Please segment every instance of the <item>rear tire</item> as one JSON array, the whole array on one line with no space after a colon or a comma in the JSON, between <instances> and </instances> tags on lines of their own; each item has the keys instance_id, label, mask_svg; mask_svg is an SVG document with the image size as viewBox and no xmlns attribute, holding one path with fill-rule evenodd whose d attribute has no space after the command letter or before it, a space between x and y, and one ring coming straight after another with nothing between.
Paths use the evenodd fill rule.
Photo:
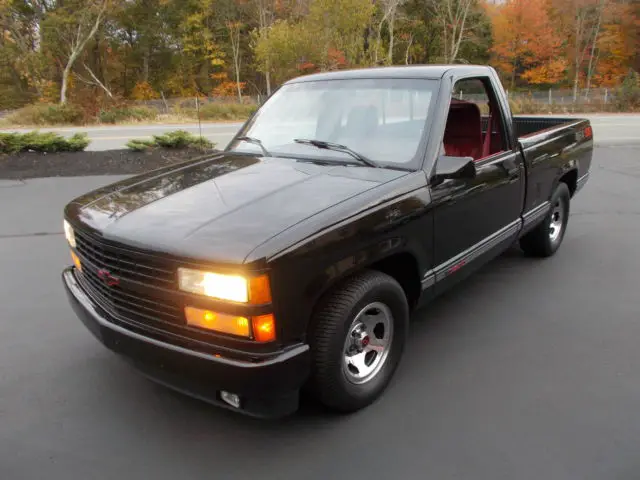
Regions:
<instances>
[{"instance_id":1,"label":"rear tire","mask_svg":"<svg viewBox=\"0 0 640 480\"><path fill-rule=\"evenodd\" d=\"M543 221L533 230L525 235L520 241L520 245L525 254L536 257L549 257L555 254L563 241L566 230L570 212L570 192L568 186L561 181L552 195L550 202L551 206L549 212Z\"/></svg>"},{"instance_id":2,"label":"rear tire","mask_svg":"<svg viewBox=\"0 0 640 480\"><path fill-rule=\"evenodd\" d=\"M309 386L315 397L328 408L342 412L352 412L363 408L377 400L389 383L398 365L405 346L409 323L409 309L406 295L398 282L388 275L377 271L365 271L350 278L338 285L321 300L312 320L310 334L310 341L312 356L312 370Z\"/></svg>"}]
</instances>

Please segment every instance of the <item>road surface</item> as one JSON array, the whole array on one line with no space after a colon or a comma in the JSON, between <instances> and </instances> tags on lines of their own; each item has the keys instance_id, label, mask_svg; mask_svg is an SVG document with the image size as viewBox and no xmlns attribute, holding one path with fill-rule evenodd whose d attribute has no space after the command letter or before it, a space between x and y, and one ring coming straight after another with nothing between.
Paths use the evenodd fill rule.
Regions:
<instances>
[{"instance_id":1,"label":"road surface","mask_svg":"<svg viewBox=\"0 0 640 480\"><path fill-rule=\"evenodd\" d=\"M380 402L353 416L331 416L306 403L299 414L283 422L264 422L237 416L180 395L149 382L101 346L73 315L62 290L60 271L71 262L61 231L61 207L73 197L119 177L101 177L42 179L25 182L0 181L0 215L0 476L3 480L136 479L347 479L598 480L637 479L640 466L640 347L640 254L640 146L597 148L590 182L575 200L565 242L555 258L544 260L524 259L516 250L498 259L416 316L405 356L394 380Z\"/></svg>"},{"instance_id":2,"label":"road surface","mask_svg":"<svg viewBox=\"0 0 640 480\"><path fill-rule=\"evenodd\" d=\"M87 150L104 150L126 148L127 141L134 138L142 138L151 139L152 135L180 129L186 130L196 135L200 135L200 128L203 136L216 143L218 148L224 148L243 123L207 123L200 126L195 124L159 125L143 125L53 129L46 129L46 131L56 131L68 136L76 132L87 132L92 142ZM640 115L583 115L593 123L596 145L608 145L640 143ZM23 131L18 129L4 131Z\"/></svg>"}]
</instances>

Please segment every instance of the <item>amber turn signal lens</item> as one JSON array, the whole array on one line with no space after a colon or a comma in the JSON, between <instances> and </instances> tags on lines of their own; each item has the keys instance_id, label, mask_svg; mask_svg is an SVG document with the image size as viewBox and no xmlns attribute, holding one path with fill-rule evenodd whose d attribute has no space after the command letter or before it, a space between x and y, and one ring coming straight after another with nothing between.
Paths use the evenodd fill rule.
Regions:
<instances>
[{"instance_id":1,"label":"amber turn signal lens","mask_svg":"<svg viewBox=\"0 0 640 480\"><path fill-rule=\"evenodd\" d=\"M252 322L254 338L257 342L269 342L275 340L276 336L275 323L274 315L272 314L258 316L252 317Z\"/></svg>"},{"instance_id":2,"label":"amber turn signal lens","mask_svg":"<svg viewBox=\"0 0 640 480\"><path fill-rule=\"evenodd\" d=\"M271 294L269 279L267 275L260 275L262 276L254 277L249 279L249 300L251 304L256 305L266 304L271 303L272 299Z\"/></svg>"},{"instance_id":3,"label":"amber turn signal lens","mask_svg":"<svg viewBox=\"0 0 640 480\"><path fill-rule=\"evenodd\" d=\"M249 320L244 317L229 315L195 308L187 306L185 309L185 315L188 326L191 326L213 331L246 337L250 336Z\"/></svg>"},{"instance_id":4,"label":"amber turn signal lens","mask_svg":"<svg viewBox=\"0 0 640 480\"><path fill-rule=\"evenodd\" d=\"M77 254L72 250L71 253L71 255L74 265L75 266L77 270L82 271L82 266L81 261Z\"/></svg>"}]
</instances>

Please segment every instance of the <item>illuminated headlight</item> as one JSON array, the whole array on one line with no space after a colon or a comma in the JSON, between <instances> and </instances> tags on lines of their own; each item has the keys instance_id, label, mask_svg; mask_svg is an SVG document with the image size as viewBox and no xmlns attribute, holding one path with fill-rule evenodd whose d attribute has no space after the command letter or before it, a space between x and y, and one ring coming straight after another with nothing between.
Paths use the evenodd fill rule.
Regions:
<instances>
[{"instance_id":1,"label":"illuminated headlight","mask_svg":"<svg viewBox=\"0 0 640 480\"><path fill-rule=\"evenodd\" d=\"M194 270L183 268L178 269L179 288L184 291L192 293L220 299L243 303L248 303L248 283L245 277L234 275L228 275Z\"/></svg>"},{"instance_id":2,"label":"illuminated headlight","mask_svg":"<svg viewBox=\"0 0 640 480\"><path fill-rule=\"evenodd\" d=\"M271 293L268 279L266 275L248 278L240 275L225 274L182 268L178 268L178 275L179 288L184 291L217 299L241 303L264 304L271 302Z\"/></svg>"},{"instance_id":3,"label":"illuminated headlight","mask_svg":"<svg viewBox=\"0 0 640 480\"><path fill-rule=\"evenodd\" d=\"M64 233L67 241L72 248L76 248L76 243L74 231L70 224L65 220L64 221Z\"/></svg>"}]
</instances>

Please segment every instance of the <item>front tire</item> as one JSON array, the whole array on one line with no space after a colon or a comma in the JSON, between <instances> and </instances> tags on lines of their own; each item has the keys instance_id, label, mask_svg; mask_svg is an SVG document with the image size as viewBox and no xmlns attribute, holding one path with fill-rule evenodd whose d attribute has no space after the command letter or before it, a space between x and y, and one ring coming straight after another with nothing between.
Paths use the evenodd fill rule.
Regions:
<instances>
[{"instance_id":1,"label":"front tire","mask_svg":"<svg viewBox=\"0 0 640 480\"><path fill-rule=\"evenodd\" d=\"M566 230L570 212L570 192L568 186L561 181L552 195L550 202L551 206L548 214L544 220L533 230L524 236L520 241L520 246L526 255L538 257L549 257L555 254L563 241Z\"/></svg>"},{"instance_id":2,"label":"front tire","mask_svg":"<svg viewBox=\"0 0 640 480\"><path fill-rule=\"evenodd\" d=\"M322 404L336 411L351 412L364 408L375 401L387 387L398 365L405 346L409 322L409 309L406 295L397 281L388 275L377 271L365 271L344 281L325 296L321 301L312 320L310 335L312 358L311 390Z\"/></svg>"}]
</instances>

